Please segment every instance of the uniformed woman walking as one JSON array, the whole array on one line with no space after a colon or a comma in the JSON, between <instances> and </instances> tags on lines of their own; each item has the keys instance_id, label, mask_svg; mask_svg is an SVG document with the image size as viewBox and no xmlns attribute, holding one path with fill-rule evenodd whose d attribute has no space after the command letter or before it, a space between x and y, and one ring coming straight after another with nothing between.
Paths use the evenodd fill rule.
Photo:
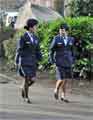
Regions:
<instances>
[{"instance_id":1,"label":"uniformed woman walking","mask_svg":"<svg viewBox=\"0 0 93 120\"><path fill-rule=\"evenodd\" d=\"M29 88L35 81L36 76L37 66L38 61L40 61L42 57L40 50L39 43L39 41L36 35L35 34L37 27L38 21L35 19L28 19L25 27L23 27L27 30L26 31L22 37L21 35L20 41L19 39L17 48L16 57L16 63L18 67L19 74L24 78L24 83L22 89L22 96L27 103L31 103L31 101L30 101L28 93L29 93Z\"/></svg>"},{"instance_id":2,"label":"uniformed woman walking","mask_svg":"<svg viewBox=\"0 0 93 120\"><path fill-rule=\"evenodd\" d=\"M63 24L60 26L59 33L57 36L55 36L51 44L50 49L50 61L51 63L55 63L56 65L56 80L57 78L56 86L54 90L54 96L57 100L59 97L59 89L61 88L62 91L61 96L61 100L65 102L69 102L68 98L67 100L66 97L66 87L67 81L71 79L72 77L72 66L74 62L74 50L73 52L74 41L73 37L69 36L68 34L69 28L67 24Z\"/></svg>"}]
</instances>

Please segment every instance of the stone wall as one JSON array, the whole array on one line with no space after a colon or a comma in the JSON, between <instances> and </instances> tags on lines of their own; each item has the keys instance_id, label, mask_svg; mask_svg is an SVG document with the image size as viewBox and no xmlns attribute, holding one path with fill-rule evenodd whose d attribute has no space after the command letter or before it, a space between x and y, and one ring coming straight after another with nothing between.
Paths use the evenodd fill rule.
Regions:
<instances>
[{"instance_id":1,"label":"stone wall","mask_svg":"<svg viewBox=\"0 0 93 120\"><path fill-rule=\"evenodd\" d=\"M0 8L5 10L12 9L16 9L16 8L21 6L23 4L25 4L23 3L27 0L0 0Z\"/></svg>"},{"instance_id":2,"label":"stone wall","mask_svg":"<svg viewBox=\"0 0 93 120\"><path fill-rule=\"evenodd\" d=\"M31 0L31 3L34 4L47 7L53 8L54 0Z\"/></svg>"},{"instance_id":3,"label":"stone wall","mask_svg":"<svg viewBox=\"0 0 93 120\"><path fill-rule=\"evenodd\" d=\"M54 0L0 0L0 8L5 9L13 8L13 9L17 7L18 6L22 5L23 4L27 1L31 1L32 4L40 5L41 6L52 7L53 5Z\"/></svg>"},{"instance_id":4,"label":"stone wall","mask_svg":"<svg viewBox=\"0 0 93 120\"><path fill-rule=\"evenodd\" d=\"M69 16L70 14L70 10L68 4L72 1L70 0L30 0L32 4L34 4L42 6L49 7L57 11L62 15L65 16Z\"/></svg>"},{"instance_id":5,"label":"stone wall","mask_svg":"<svg viewBox=\"0 0 93 120\"><path fill-rule=\"evenodd\" d=\"M0 0L0 8L5 9L17 9L21 6L25 4L26 1L31 1L32 4L38 5L46 7L49 7L55 10L56 10L63 15L64 13L65 16L69 16L70 13L69 8L70 7L64 7L67 6L67 3L68 5L71 0Z\"/></svg>"}]
</instances>

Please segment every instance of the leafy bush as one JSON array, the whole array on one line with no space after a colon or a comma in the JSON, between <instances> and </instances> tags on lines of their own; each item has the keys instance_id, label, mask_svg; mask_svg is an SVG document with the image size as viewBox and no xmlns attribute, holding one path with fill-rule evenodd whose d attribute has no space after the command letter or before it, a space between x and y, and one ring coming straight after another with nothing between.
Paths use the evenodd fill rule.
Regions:
<instances>
[{"instance_id":1,"label":"leafy bush","mask_svg":"<svg viewBox=\"0 0 93 120\"><path fill-rule=\"evenodd\" d=\"M54 21L41 23L39 24L37 34L40 40L40 44L43 56L43 59L41 63L39 63L43 66L47 64L48 62L49 47L52 40L54 36L58 34L58 32L60 24L65 23L69 23L67 24L71 27L70 28L69 34L75 37L76 41L79 45L79 46L75 48L77 55L77 61L75 65L75 71L81 70L84 66L88 68L88 72L89 70L90 63L93 63L90 59L90 52L92 48L93 50L93 41L92 43L93 37L93 18L89 17L78 17L76 18L71 18L59 19ZM14 58L15 54L16 44L17 39L21 36L24 31L25 30L21 30L20 32L18 31L13 39L11 39L5 42L6 57L7 57L9 63L14 63Z\"/></svg>"},{"instance_id":2,"label":"leafy bush","mask_svg":"<svg viewBox=\"0 0 93 120\"><path fill-rule=\"evenodd\" d=\"M71 15L72 17L81 16L93 16L93 0L71 0L71 3L70 1L69 6L71 11Z\"/></svg>"},{"instance_id":3,"label":"leafy bush","mask_svg":"<svg viewBox=\"0 0 93 120\"><path fill-rule=\"evenodd\" d=\"M4 41L3 44L4 44L5 52L5 58L7 62L7 65L10 66L11 69L13 67L15 63L15 59L16 49L17 42L21 35L23 34L24 30L19 30L21 31L17 31L14 36L14 37Z\"/></svg>"}]
</instances>

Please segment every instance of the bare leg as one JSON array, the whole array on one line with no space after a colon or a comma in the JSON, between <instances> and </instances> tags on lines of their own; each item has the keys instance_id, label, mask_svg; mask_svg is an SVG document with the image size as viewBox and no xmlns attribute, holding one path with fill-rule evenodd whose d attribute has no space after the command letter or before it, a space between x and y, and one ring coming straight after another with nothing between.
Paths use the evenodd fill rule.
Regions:
<instances>
[{"instance_id":1,"label":"bare leg","mask_svg":"<svg viewBox=\"0 0 93 120\"><path fill-rule=\"evenodd\" d=\"M66 90L67 80L64 80L63 84L62 85L62 91L61 96L61 100L67 103L70 102L66 99L65 98L66 94Z\"/></svg>"},{"instance_id":2,"label":"bare leg","mask_svg":"<svg viewBox=\"0 0 93 120\"><path fill-rule=\"evenodd\" d=\"M67 81L65 80L63 80L63 82L61 86L62 92L62 93L61 97L64 98L66 94L66 85Z\"/></svg>"},{"instance_id":3,"label":"bare leg","mask_svg":"<svg viewBox=\"0 0 93 120\"><path fill-rule=\"evenodd\" d=\"M58 98L59 90L62 83L62 80L57 80L56 85L54 92L54 95L57 100Z\"/></svg>"}]
</instances>

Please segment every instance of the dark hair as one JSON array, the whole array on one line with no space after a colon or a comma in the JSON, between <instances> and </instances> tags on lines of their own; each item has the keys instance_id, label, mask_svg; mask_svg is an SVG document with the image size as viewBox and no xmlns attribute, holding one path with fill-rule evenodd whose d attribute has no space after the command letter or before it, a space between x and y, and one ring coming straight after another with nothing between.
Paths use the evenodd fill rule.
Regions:
<instances>
[{"instance_id":1,"label":"dark hair","mask_svg":"<svg viewBox=\"0 0 93 120\"><path fill-rule=\"evenodd\" d=\"M30 26L32 28L39 23L38 22L36 19L28 19L26 23L26 26L24 26L24 29L29 30Z\"/></svg>"},{"instance_id":2,"label":"dark hair","mask_svg":"<svg viewBox=\"0 0 93 120\"><path fill-rule=\"evenodd\" d=\"M67 32L69 30L69 26L65 23L60 25L60 29L65 29Z\"/></svg>"},{"instance_id":3,"label":"dark hair","mask_svg":"<svg viewBox=\"0 0 93 120\"><path fill-rule=\"evenodd\" d=\"M29 27L25 26L24 25L24 29L29 30Z\"/></svg>"}]
</instances>

